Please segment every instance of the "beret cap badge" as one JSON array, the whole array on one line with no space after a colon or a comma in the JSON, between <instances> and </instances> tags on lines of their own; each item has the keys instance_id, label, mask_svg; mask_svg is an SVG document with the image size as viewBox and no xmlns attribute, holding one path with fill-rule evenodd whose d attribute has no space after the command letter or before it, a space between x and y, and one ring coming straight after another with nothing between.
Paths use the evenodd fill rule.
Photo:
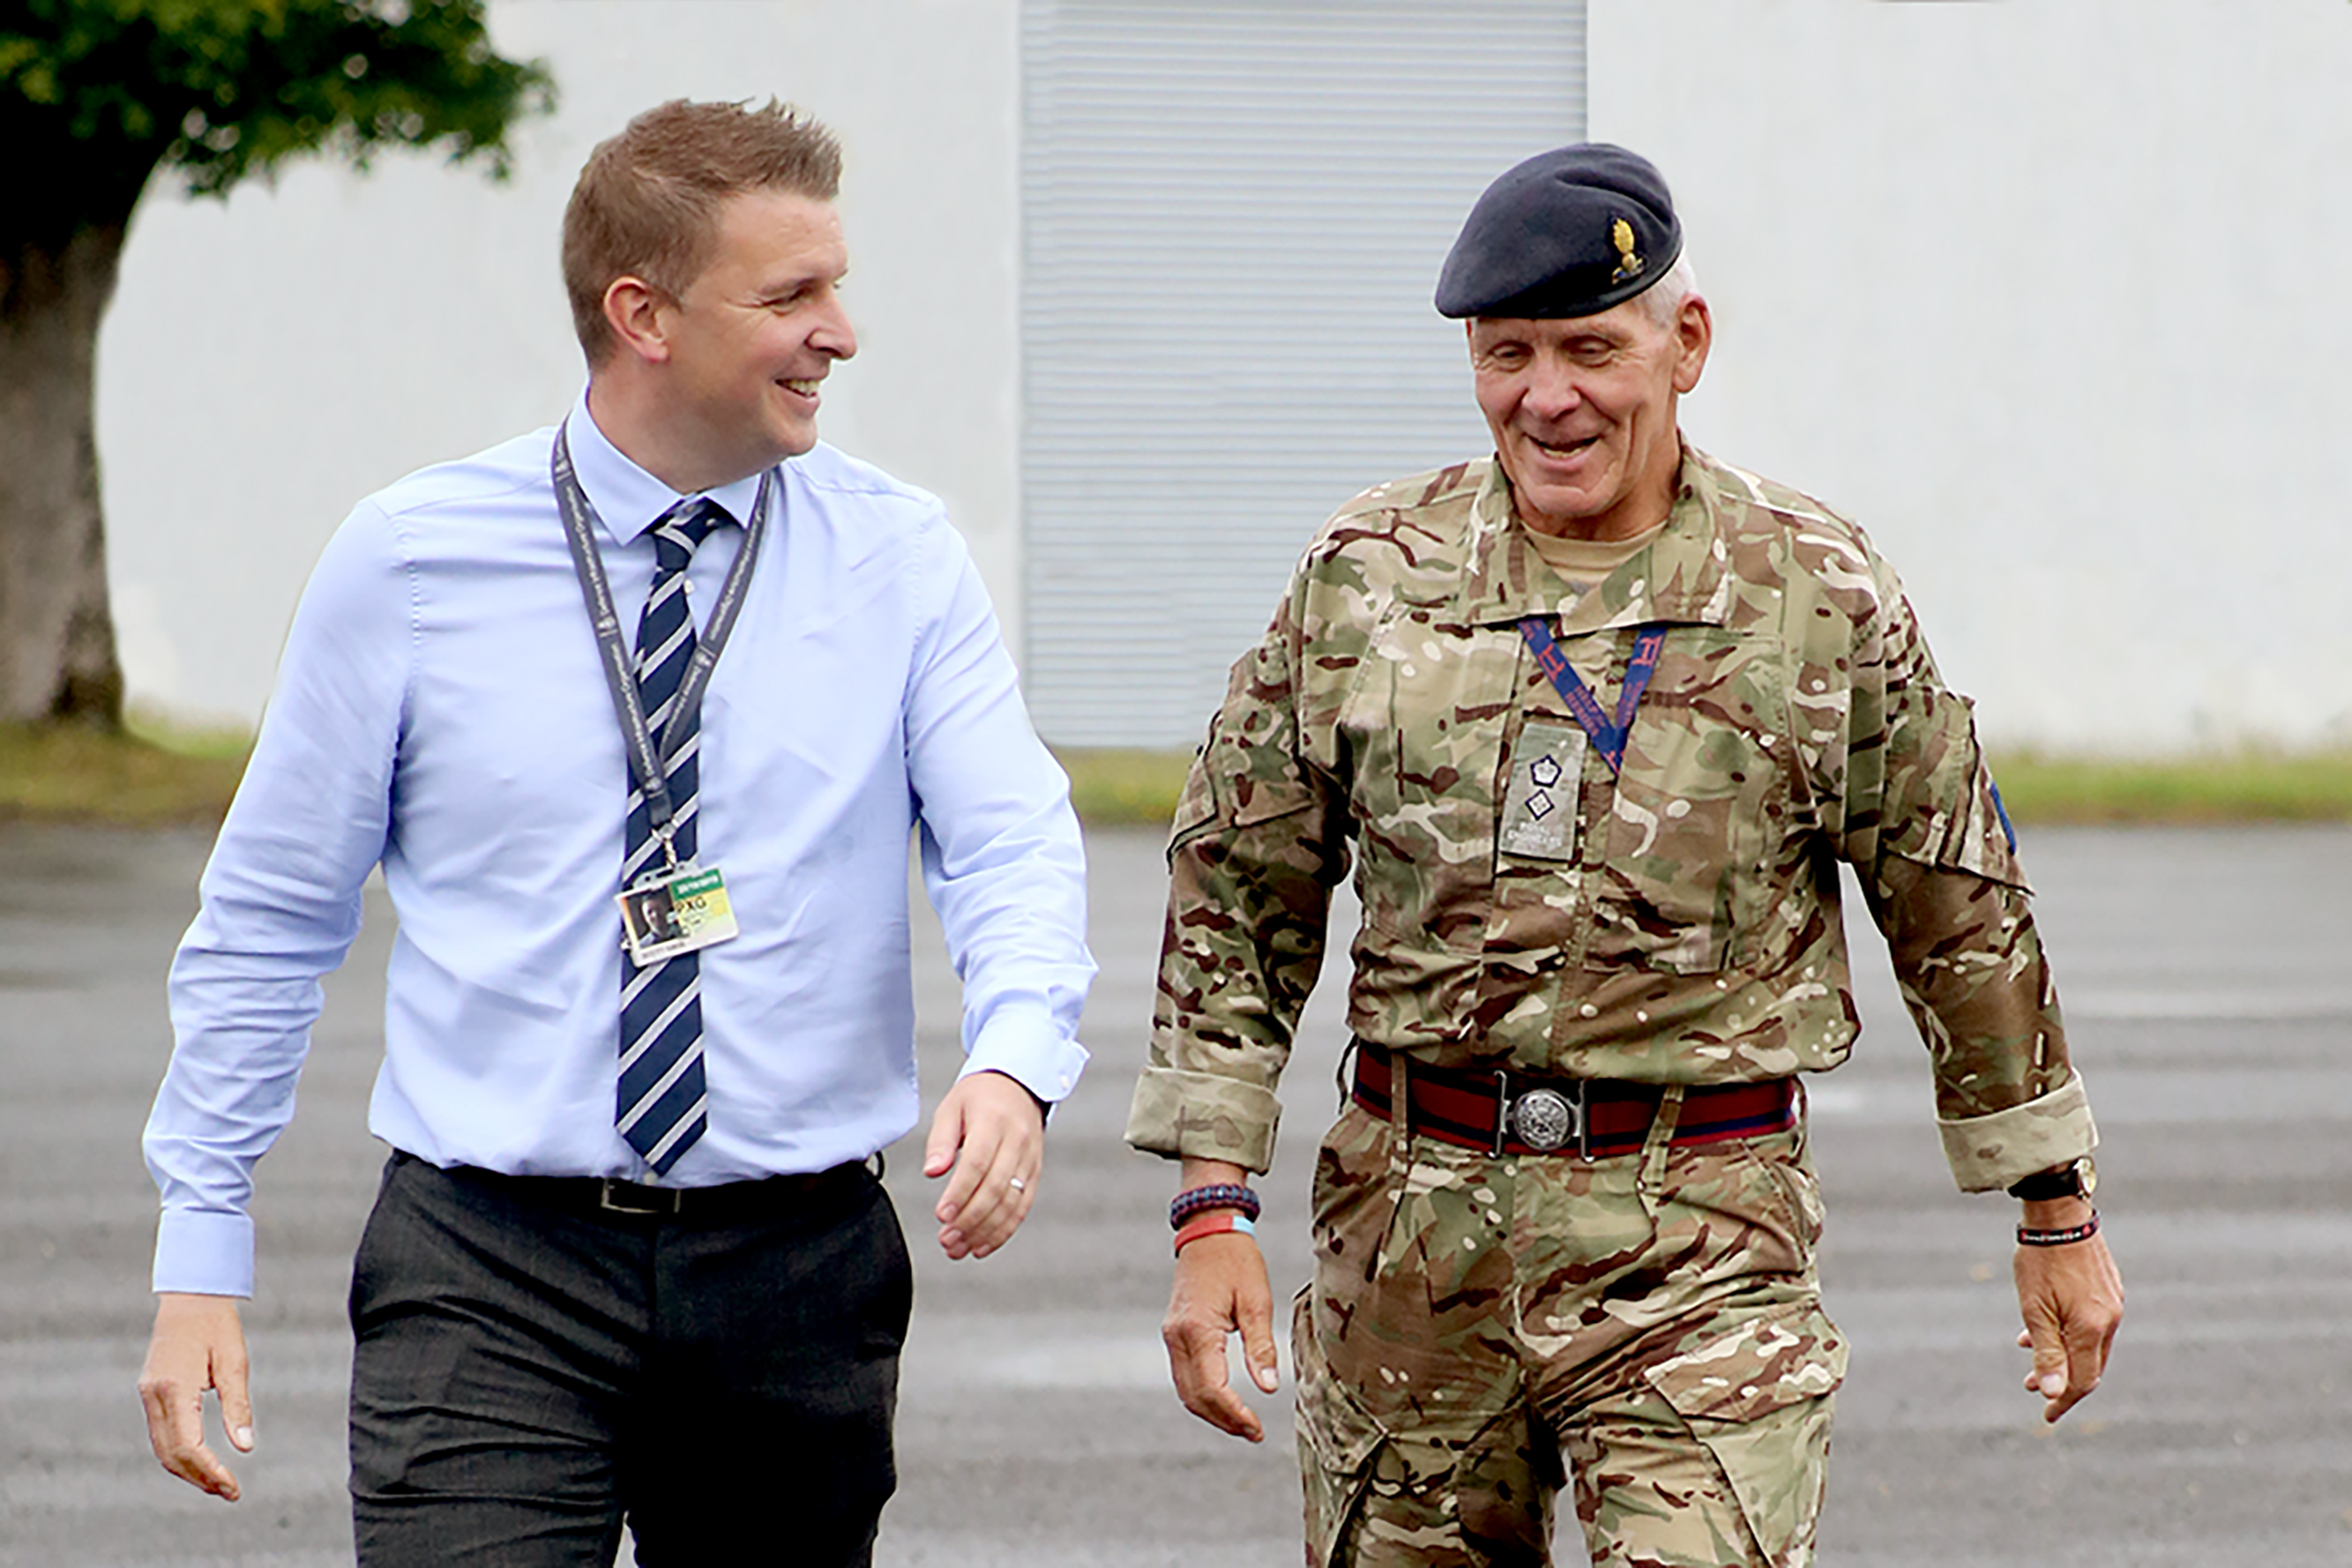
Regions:
<instances>
[{"instance_id":1,"label":"beret cap badge","mask_svg":"<svg viewBox=\"0 0 2352 1568\"><path fill-rule=\"evenodd\" d=\"M1630 223L1621 216L1613 220L1611 237L1620 259L1612 274L1612 282L1622 282L1641 273L1646 265L1637 252L1634 232Z\"/></svg>"}]
</instances>

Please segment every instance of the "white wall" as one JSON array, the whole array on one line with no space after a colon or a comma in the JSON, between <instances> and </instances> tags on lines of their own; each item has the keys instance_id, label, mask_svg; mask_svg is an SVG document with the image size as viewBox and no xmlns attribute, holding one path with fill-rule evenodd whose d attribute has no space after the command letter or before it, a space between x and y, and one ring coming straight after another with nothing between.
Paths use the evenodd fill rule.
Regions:
<instances>
[{"instance_id":1,"label":"white wall","mask_svg":"<svg viewBox=\"0 0 2352 1568\"><path fill-rule=\"evenodd\" d=\"M2352 11L2345 0L2007 0L2001 4L1875 4L1862 0L1591 0L1589 42L1591 132L1652 155L1671 179L1718 328L1713 361L1685 416L1692 438L1729 459L1810 490L1860 519L1904 572L1949 679L1977 697L1990 737L2060 748L2154 749L2244 740L2352 742L2352 489L2343 477L2352 394Z\"/></svg>"},{"instance_id":2,"label":"white wall","mask_svg":"<svg viewBox=\"0 0 2352 1568\"><path fill-rule=\"evenodd\" d=\"M489 21L503 53L547 59L562 92L559 112L520 132L515 179L502 186L423 157L383 156L371 175L310 163L221 202L192 202L159 186L139 212L100 353L99 416L115 609L131 698L192 718L252 723L261 710L297 594L327 535L359 497L419 465L467 452L562 416L583 378L555 260L561 211L587 151L635 111L668 98L786 98L831 124L845 142L844 218L853 262L847 295L862 351L828 383L824 437L941 495L971 542L1017 647L1017 0L493 0Z\"/></svg>"}]
</instances>

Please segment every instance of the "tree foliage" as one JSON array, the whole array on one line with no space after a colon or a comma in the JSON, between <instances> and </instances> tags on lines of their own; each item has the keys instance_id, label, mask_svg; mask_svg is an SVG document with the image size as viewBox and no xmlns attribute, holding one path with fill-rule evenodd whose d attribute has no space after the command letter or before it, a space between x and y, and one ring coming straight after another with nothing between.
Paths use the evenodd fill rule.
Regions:
<instances>
[{"instance_id":1,"label":"tree foliage","mask_svg":"<svg viewBox=\"0 0 2352 1568\"><path fill-rule=\"evenodd\" d=\"M509 128L552 101L552 83L540 65L500 58L485 32L484 0L7 0L0 8L0 138L12 169L0 206L0 720L74 719L119 723L123 692L108 598L92 403L96 341L134 207L158 169L174 171L192 192L218 195L295 156L320 151L362 165L381 147L433 147L505 173Z\"/></svg>"},{"instance_id":2,"label":"tree foliage","mask_svg":"<svg viewBox=\"0 0 2352 1568\"><path fill-rule=\"evenodd\" d=\"M299 154L324 151L362 164L382 146L444 148L453 159L485 158L494 174L505 172L509 126L551 101L551 83L540 65L502 58L488 43L481 0L15 0L0 16L0 142L27 177L0 207L0 247L56 250L84 226L124 223L155 170L177 170L192 191L215 195Z\"/></svg>"}]
</instances>

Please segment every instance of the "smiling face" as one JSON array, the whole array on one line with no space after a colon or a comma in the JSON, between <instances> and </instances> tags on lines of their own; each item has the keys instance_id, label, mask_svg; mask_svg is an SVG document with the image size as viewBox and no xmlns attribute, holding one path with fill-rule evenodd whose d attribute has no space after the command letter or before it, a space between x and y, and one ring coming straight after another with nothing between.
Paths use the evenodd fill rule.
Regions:
<instances>
[{"instance_id":1,"label":"smiling face","mask_svg":"<svg viewBox=\"0 0 2352 1568\"><path fill-rule=\"evenodd\" d=\"M671 437L703 485L728 482L811 449L816 441L821 384L835 362L854 355L857 344L836 292L848 265L838 216L831 203L778 190L758 189L730 196L719 208L709 263L677 298L654 303L663 352L660 380Z\"/></svg>"},{"instance_id":2,"label":"smiling face","mask_svg":"<svg viewBox=\"0 0 2352 1568\"><path fill-rule=\"evenodd\" d=\"M1628 539L1663 521L1671 506L1680 454L1675 412L1678 396L1696 386L1711 339L1711 319L1704 300L1694 294L1682 301L1672 322L1660 326L1639 297L1598 315L1565 320L1475 319L1466 325L1477 395L1522 521L1544 533L1592 540Z\"/></svg>"}]
</instances>

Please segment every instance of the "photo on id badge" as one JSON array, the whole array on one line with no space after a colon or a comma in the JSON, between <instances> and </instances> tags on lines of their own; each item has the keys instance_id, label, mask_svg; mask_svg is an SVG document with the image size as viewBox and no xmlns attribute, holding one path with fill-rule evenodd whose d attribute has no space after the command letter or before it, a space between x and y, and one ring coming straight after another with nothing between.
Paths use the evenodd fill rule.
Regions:
<instances>
[{"instance_id":1,"label":"photo on id badge","mask_svg":"<svg viewBox=\"0 0 2352 1568\"><path fill-rule=\"evenodd\" d=\"M725 941L739 933L720 870L682 867L656 874L616 896L624 919L624 940L632 960L641 967Z\"/></svg>"}]
</instances>

